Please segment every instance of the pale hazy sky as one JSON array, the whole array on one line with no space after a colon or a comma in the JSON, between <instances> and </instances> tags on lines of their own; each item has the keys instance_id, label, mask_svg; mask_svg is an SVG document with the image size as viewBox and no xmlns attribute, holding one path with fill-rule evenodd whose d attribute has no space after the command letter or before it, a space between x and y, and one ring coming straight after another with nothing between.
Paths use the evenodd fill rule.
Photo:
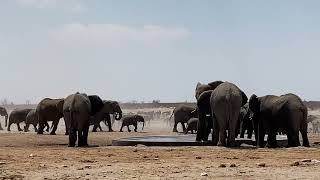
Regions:
<instances>
[{"instance_id":1,"label":"pale hazy sky","mask_svg":"<svg viewBox=\"0 0 320 180\"><path fill-rule=\"evenodd\" d=\"M34 103L45 97L64 97L77 91L98 94L105 99L124 101L136 100L141 101L150 101L157 98L163 101L194 101L194 90L197 82L208 82L218 80L227 80L235 83L249 95L256 93L257 95L295 93L307 100L320 100L320 60L320 1L282 0L219 0L72 0L0 0L0 83L0 99L6 98L16 103L23 103L28 99Z\"/></svg>"}]
</instances>

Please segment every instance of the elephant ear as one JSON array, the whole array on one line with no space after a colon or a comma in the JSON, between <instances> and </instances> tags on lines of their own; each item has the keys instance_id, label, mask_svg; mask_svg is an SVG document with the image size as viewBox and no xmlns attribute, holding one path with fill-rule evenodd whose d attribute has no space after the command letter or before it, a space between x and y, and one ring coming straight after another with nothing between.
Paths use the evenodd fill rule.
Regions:
<instances>
[{"instance_id":1,"label":"elephant ear","mask_svg":"<svg viewBox=\"0 0 320 180\"><path fill-rule=\"evenodd\" d=\"M104 103L102 99L97 95L89 95L88 97L90 101L91 105L91 115L95 115L97 113L104 107Z\"/></svg>"},{"instance_id":2,"label":"elephant ear","mask_svg":"<svg viewBox=\"0 0 320 180\"><path fill-rule=\"evenodd\" d=\"M247 103L248 99L248 98L244 92L240 90L241 91L242 99L242 106L243 106Z\"/></svg>"},{"instance_id":3,"label":"elephant ear","mask_svg":"<svg viewBox=\"0 0 320 180\"><path fill-rule=\"evenodd\" d=\"M63 113L63 111L64 99L61 99L56 105L57 108L60 113Z\"/></svg>"}]
</instances>

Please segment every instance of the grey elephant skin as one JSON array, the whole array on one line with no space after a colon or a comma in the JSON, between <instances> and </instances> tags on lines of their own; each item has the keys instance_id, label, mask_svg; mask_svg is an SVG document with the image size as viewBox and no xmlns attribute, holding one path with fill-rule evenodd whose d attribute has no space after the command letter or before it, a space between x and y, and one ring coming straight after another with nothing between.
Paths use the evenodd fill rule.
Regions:
<instances>
[{"instance_id":1,"label":"grey elephant skin","mask_svg":"<svg viewBox=\"0 0 320 180\"><path fill-rule=\"evenodd\" d=\"M71 95L66 98L63 107L63 112L66 124L69 134L69 147L74 147L78 138L78 147L88 146L88 134L90 122L90 117L95 115L103 108L104 104L99 96L95 95L88 96L85 94L76 93Z\"/></svg>"},{"instance_id":2,"label":"grey elephant skin","mask_svg":"<svg viewBox=\"0 0 320 180\"><path fill-rule=\"evenodd\" d=\"M7 111L4 107L0 106L0 116L4 116L5 118L5 128L7 126L8 116L8 115ZM3 129L1 125L1 122L0 124L0 130L4 130Z\"/></svg>"},{"instance_id":3,"label":"grey elephant skin","mask_svg":"<svg viewBox=\"0 0 320 180\"><path fill-rule=\"evenodd\" d=\"M48 121L52 121L52 130L50 133L51 135L55 135L60 119L63 118L63 109L64 99L55 99L45 98L37 105L36 112L38 116L39 122L39 128L37 134L43 134L45 126L46 125ZM67 130L66 133L67 135Z\"/></svg>"},{"instance_id":4,"label":"grey elephant skin","mask_svg":"<svg viewBox=\"0 0 320 180\"><path fill-rule=\"evenodd\" d=\"M93 130L93 132L96 132L98 127L102 130L100 124L100 122L105 121L108 126L109 130L109 132L111 132L113 131L112 126L110 115L114 115L115 119L116 120L120 120L122 117L122 111L120 106L118 102L116 101L110 101L104 100L103 103L104 105L102 109L92 117L92 119L90 123L90 125L94 125Z\"/></svg>"},{"instance_id":5,"label":"grey elephant skin","mask_svg":"<svg viewBox=\"0 0 320 180\"><path fill-rule=\"evenodd\" d=\"M133 125L135 127L134 131L137 132L137 130L138 122L142 122L143 124L142 131L144 128L145 121L144 118L140 115L128 115L130 116L125 116L122 120L122 125L120 129L120 132L122 132L123 127L127 126L128 130L128 132L132 132L131 131L129 127L131 125Z\"/></svg>"},{"instance_id":6,"label":"grey elephant skin","mask_svg":"<svg viewBox=\"0 0 320 180\"><path fill-rule=\"evenodd\" d=\"M297 95L293 94L287 94L280 96L269 95L261 97L257 97L256 95L252 95L249 102L249 106L253 113L253 117L255 136L257 140L259 147L265 147L264 137L267 132L268 134L267 147L278 147L276 139L276 134L279 129L287 134L288 140L288 147L293 147L300 146L299 135L300 130L303 140L303 146L310 147L307 135L307 117L308 115L307 108L302 101Z\"/></svg>"},{"instance_id":7,"label":"grey elephant skin","mask_svg":"<svg viewBox=\"0 0 320 180\"><path fill-rule=\"evenodd\" d=\"M210 102L212 111L213 121L213 145L219 145L233 147L237 145L235 141L238 121L239 120L240 108L247 102L247 98L243 98L243 93L237 86L233 84L228 82L224 82L218 86L211 94ZM226 138L226 131L228 131L228 135Z\"/></svg>"},{"instance_id":8,"label":"grey elephant skin","mask_svg":"<svg viewBox=\"0 0 320 180\"><path fill-rule=\"evenodd\" d=\"M244 138L245 133L247 130L247 138L250 139L252 138L253 130L253 123L251 117L252 119L252 113L249 107L249 103L246 103L245 105L241 107L240 112L239 120L240 124L240 138Z\"/></svg>"},{"instance_id":9,"label":"grey elephant skin","mask_svg":"<svg viewBox=\"0 0 320 180\"><path fill-rule=\"evenodd\" d=\"M27 114L33 109L16 109L14 110L10 113L9 119L9 123L7 129L7 131L11 131L11 129L10 128L13 123L17 124L18 131L23 131L20 126L21 121L22 122L25 122Z\"/></svg>"},{"instance_id":10,"label":"grey elephant skin","mask_svg":"<svg viewBox=\"0 0 320 180\"><path fill-rule=\"evenodd\" d=\"M187 125L186 131L184 133L186 134L190 131L192 134L196 132L197 131L197 127L199 119L197 118L192 118L188 120Z\"/></svg>"},{"instance_id":11,"label":"grey elephant skin","mask_svg":"<svg viewBox=\"0 0 320 180\"><path fill-rule=\"evenodd\" d=\"M196 108L183 105L180 106L176 107L173 112L169 120L169 122L173 115L174 117L174 123L173 132L178 132L177 127L177 126L180 122L183 128L183 132L187 131L186 130L185 124L187 123L189 119L193 118L198 117L198 115L196 109Z\"/></svg>"},{"instance_id":12,"label":"grey elephant skin","mask_svg":"<svg viewBox=\"0 0 320 180\"><path fill-rule=\"evenodd\" d=\"M39 123L38 115L37 114L35 109L32 110L27 114L25 124L24 131L27 132L29 131L29 126L32 124L34 128L35 132L37 132L38 131L37 126ZM46 126L46 130L48 133L50 128L48 123L46 121L45 128Z\"/></svg>"}]
</instances>

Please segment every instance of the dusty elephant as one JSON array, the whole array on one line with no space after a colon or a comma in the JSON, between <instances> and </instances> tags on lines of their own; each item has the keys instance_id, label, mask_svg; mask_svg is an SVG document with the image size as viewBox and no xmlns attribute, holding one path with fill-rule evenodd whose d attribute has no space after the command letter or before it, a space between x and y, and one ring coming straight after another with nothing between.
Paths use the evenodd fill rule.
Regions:
<instances>
[{"instance_id":1,"label":"dusty elephant","mask_svg":"<svg viewBox=\"0 0 320 180\"><path fill-rule=\"evenodd\" d=\"M213 129L213 142L212 140L213 145L219 145L233 147L237 145L235 140L236 136L237 125L239 120L240 109L247 101L246 95L244 98L243 92L234 84L228 82L224 82L218 86L211 94L210 102L212 111ZM228 132L226 138L226 131Z\"/></svg>"},{"instance_id":2,"label":"dusty elephant","mask_svg":"<svg viewBox=\"0 0 320 180\"><path fill-rule=\"evenodd\" d=\"M37 132L38 131L37 126L39 123L38 115L37 114L35 109L32 110L27 114L24 128L24 132L28 132L29 131L29 127L31 123L32 124L34 128L35 132ZM45 128L46 126L46 130L48 133L50 128L48 123L46 121Z\"/></svg>"},{"instance_id":3,"label":"dusty elephant","mask_svg":"<svg viewBox=\"0 0 320 180\"><path fill-rule=\"evenodd\" d=\"M7 125L8 115L7 111L4 107L0 106L0 116L4 116L5 118L5 128ZM1 122L0 124L0 130L4 130L3 129L1 125Z\"/></svg>"},{"instance_id":4,"label":"dusty elephant","mask_svg":"<svg viewBox=\"0 0 320 180\"><path fill-rule=\"evenodd\" d=\"M185 132L186 128L185 125L189 119L193 118L198 117L197 112L195 108L183 105L181 105L174 109L174 110L169 120L169 122L173 115L174 117L174 123L173 132L178 132L177 130L177 126L180 122L183 128L183 132Z\"/></svg>"},{"instance_id":5,"label":"dusty elephant","mask_svg":"<svg viewBox=\"0 0 320 180\"><path fill-rule=\"evenodd\" d=\"M197 127L199 119L197 118L192 118L190 119L189 119L187 123L187 127L185 133L186 135L190 130L192 134L197 131Z\"/></svg>"},{"instance_id":6,"label":"dusty elephant","mask_svg":"<svg viewBox=\"0 0 320 180\"><path fill-rule=\"evenodd\" d=\"M17 124L18 131L23 131L20 126L21 121L22 122L25 122L27 114L33 109L16 109L14 110L10 113L8 127L7 126L7 131L11 131L10 128L10 127L13 123Z\"/></svg>"},{"instance_id":7,"label":"dusty elephant","mask_svg":"<svg viewBox=\"0 0 320 180\"><path fill-rule=\"evenodd\" d=\"M66 124L69 134L69 147L74 147L78 138L78 146L80 147L84 146L88 146L88 134L90 122L90 117L95 115L103 108L104 104L102 100L101 100L99 96L95 95L88 96L85 94L76 93L69 96L65 99L63 107L63 112Z\"/></svg>"},{"instance_id":8,"label":"dusty elephant","mask_svg":"<svg viewBox=\"0 0 320 180\"><path fill-rule=\"evenodd\" d=\"M278 147L276 139L276 135L278 130L280 129L287 134L288 140L288 147L293 147L300 146L299 135L299 130L301 134L303 139L303 146L310 147L307 135L307 107L303 103L301 99L297 95L291 94L288 94L280 96L269 95L261 97L257 97L256 95L252 95L249 102L249 106L253 113L253 117L255 136L259 147L265 147L264 137L267 132L268 134L267 147Z\"/></svg>"},{"instance_id":9,"label":"dusty elephant","mask_svg":"<svg viewBox=\"0 0 320 180\"><path fill-rule=\"evenodd\" d=\"M122 125L120 129L120 132L122 132L123 127L127 126L128 130L128 132L132 132L131 131L129 127L131 125L133 125L135 127L134 131L137 132L137 128L138 122L142 122L143 124L142 131L144 128L145 121L144 118L140 115L129 115L131 116L127 116L122 119Z\"/></svg>"},{"instance_id":10,"label":"dusty elephant","mask_svg":"<svg viewBox=\"0 0 320 180\"><path fill-rule=\"evenodd\" d=\"M90 121L90 125L94 125L93 130L93 132L96 132L98 127L102 130L100 124L100 122L104 122L103 121L107 123L109 129L109 133L113 131L112 126L110 115L110 114L114 115L115 119L116 120L120 120L122 117L122 111L120 106L118 102L116 101L110 101L104 100L103 102L104 106L103 107L99 112L94 115L91 122Z\"/></svg>"},{"instance_id":11,"label":"dusty elephant","mask_svg":"<svg viewBox=\"0 0 320 180\"><path fill-rule=\"evenodd\" d=\"M48 121L52 121L52 130L50 134L53 135L55 135L60 120L63 116L63 109L64 99L55 99L45 98L37 105L36 112L38 116L39 122L39 128L37 134L43 134L44 128L46 124ZM67 135L67 131L66 129L66 133Z\"/></svg>"}]
</instances>

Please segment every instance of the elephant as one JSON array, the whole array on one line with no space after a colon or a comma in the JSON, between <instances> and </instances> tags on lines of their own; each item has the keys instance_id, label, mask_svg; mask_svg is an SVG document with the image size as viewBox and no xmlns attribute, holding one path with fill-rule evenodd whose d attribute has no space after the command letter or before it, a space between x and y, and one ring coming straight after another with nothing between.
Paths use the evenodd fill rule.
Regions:
<instances>
[{"instance_id":1,"label":"elephant","mask_svg":"<svg viewBox=\"0 0 320 180\"><path fill-rule=\"evenodd\" d=\"M199 119L197 127L197 132L196 141L207 141L212 128L213 128L212 122L212 118L210 104L210 99L212 91L218 86L224 82L222 81L215 81L207 84L203 84L199 82L198 81L195 91L195 97L197 101L197 103L198 119Z\"/></svg>"},{"instance_id":2,"label":"elephant","mask_svg":"<svg viewBox=\"0 0 320 180\"><path fill-rule=\"evenodd\" d=\"M177 130L177 126L180 122L183 128L183 132L187 131L186 130L185 123L187 123L189 119L197 117L197 112L195 108L183 105L176 107L173 112L169 120L169 122L174 114L174 123L173 132L178 132Z\"/></svg>"},{"instance_id":3,"label":"elephant","mask_svg":"<svg viewBox=\"0 0 320 180\"><path fill-rule=\"evenodd\" d=\"M7 111L4 107L0 106L0 116L4 116L5 118L5 128L7 125L8 115ZM4 130L3 129L1 125L1 122L0 124L0 130Z\"/></svg>"},{"instance_id":4,"label":"elephant","mask_svg":"<svg viewBox=\"0 0 320 180\"><path fill-rule=\"evenodd\" d=\"M212 140L213 145L218 145L233 147L237 146L235 141L237 129L237 125L239 122L240 108L247 103L247 99L243 92L235 84L228 82L224 82L218 86L213 91L210 98L210 102L212 111L213 131L213 142ZM226 138L226 130L228 131L228 135ZM227 137L228 141L226 142Z\"/></svg>"},{"instance_id":5,"label":"elephant","mask_svg":"<svg viewBox=\"0 0 320 180\"><path fill-rule=\"evenodd\" d=\"M208 141L208 137L210 133L213 128L213 119L214 117L212 113L212 109L211 104L212 106L211 98L212 94L217 87L226 82L220 81L215 81L207 84L204 84L198 83L195 90L195 95L197 102L198 117L199 119L197 128L197 132L196 141ZM244 92L240 90L241 95L242 99L242 105L244 105L248 98Z\"/></svg>"},{"instance_id":6,"label":"elephant","mask_svg":"<svg viewBox=\"0 0 320 180\"><path fill-rule=\"evenodd\" d=\"M91 95L89 96L85 94L76 93L68 96L65 100L63 106L63 113L69 134L69 147L74 147L78 138L78 147L88 146L88 134L90 122L90 116L95 116L104 106L104 104L100 97L96 95Z\"/></svg>"},{"instance_id":7,"label":"elephant","mask_svg":"<svg viewBox=\"0 0 320 180\"><path fill-rule=\"evenodd\" d=\"M43 134L44 128L48 121L52 121L52 130L50 134L51 135L55 135L60 119L63 118L63 109L64 99L55 99L45 98L37 105L36 112L38 116L39 121L39 128L37 134ZM67 135L67 131L66 129L66 133Z\"/></svg>"},{"instance_id":8,"label":"elephant","mask_svg":"<svg viewBox=\"0 0 320 180\"><path fill-rule=\"evenodd\" d=\"M189 119L187 123L187 127L185 133L186 135L190 130L192 134L196 131L197 131L197 126L199 119L197 118L193 118Z\"/></svg>"},{"instance_id":9,"label":"elephant","mask_svg":"<svg viewBox=\"0 0 320 180\"><path fill-rule=\"evenodd\" d=\"M309 141L307 135L307 118L308 114L307 107L303 103L301 99L296 95L291 93L280 96L269 95L258 97L254 94L251 97L249 101L249 107L253 113L253 120L255 135L258 147L265 147L264 137L267 131L268 135L267 146L273 148L278 147L276 139L276 132L280 129L287 134L288 142L287 147L295 147L300 146L299 135L299 130L301 134L303 139L303 146L309 147Z\"/></svg>"},{"instance_id":10,"label":"elephant","mask_svg":"<svg viewBox=\"0 0 320 180\"><path fill-rule=\"evenodd\" d=\"M249 103L246 103L245 105L241 107L240 112L240 117L239 115L240 121L239 119L240 125L240 138L244 138L245 131L247 131L248 136L246 137L249 139L253 138L252 137L253 131L253 123L251 119L252 117L252 113L250 109L249 108Z\"/></svg>"},{"instance_id":11,"label":"elephant","mask_svg":"<svg viewBox=\"0 0 320 180\"><path fill-rule=\"evenodd\" d=\"M33 109L16 109L14 110L10 113L8 127L7 126L7 131L11 131L10 128L11 124L16 123L17 125L18 131L23 131L20 126L20 123L25 121L26 119L27 114Z\"/></svg>"},{"instance_id":12,"label":"elephant","mask_svg":"<svg viewBox=\"0 0 320 180\"><path fill-rule=\"evenodd\" d=\"M34 109L32 110L27 114L25 122L26 125L24 127L24 132L28 132L29 131L29 127L31 123L32 124L36 133L38 131L37 128L38 123L39 125L39 120L35 109ZM48 132L49 132L50 127L48 123L46 121L45 125L47 133Z\"/></svg>"},{"instance_id":13,"label":"elephant","mask_svg":"<svg viewBox=\"0 0 320 180\"><path fill-rule=\"evenodd\" d=\"M98 127L102 130L100 124L101 121L103 121L107 122L109 128L109 132L111 132L113 131L112 126L110 115L111 114L113 114L115 116L115 120L120 120L122 117L122 111L120 106L118 102L116 101L110 101L104 100L103 102L104 106L103 107L99 112L94 115L90 124L90 125L94 125L93 130L93 132L96 132Z\"/></svg>"},{"instance_id":14,"label":"elephant","mask_svg":"<svg viewBox=\"0 0 320 180\"><path fill-rule=\"evenodd\" d=\"M129 127L131 125L133 125L135 127L134 131L137 132L137 126L138 122L142 122L143 124L142 131L144 128L145 121L144 118L140 115L132 115L128 116L125 116L122 120L122 125L120 129L120 132L124 132L122 131L123 127L127 126L128 130L128 132L132 132L131 131Z\"/></svg>"}]
</instances>

